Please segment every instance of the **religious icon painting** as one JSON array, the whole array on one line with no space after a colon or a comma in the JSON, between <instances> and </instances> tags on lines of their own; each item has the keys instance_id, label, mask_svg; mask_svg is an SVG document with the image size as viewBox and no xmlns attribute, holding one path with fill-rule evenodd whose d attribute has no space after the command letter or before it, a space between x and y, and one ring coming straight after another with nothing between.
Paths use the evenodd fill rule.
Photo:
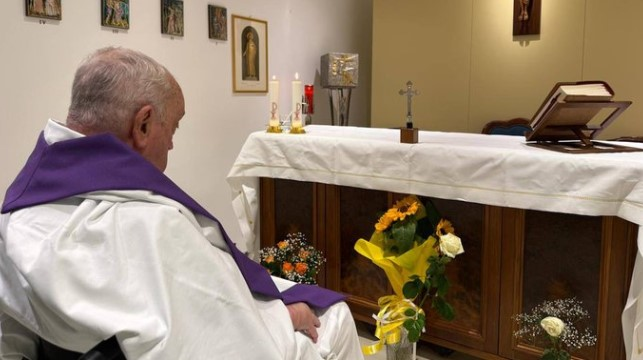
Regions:
<instances>
[{"instance_id":1,"label":"religious icon painting","mask_svg":"<svg viewBox=\"0 0 643 360\"><path fill-rule=\"evenodd\" d=\"M212 5L208 5L208 18L209 38L217 40L227 40L227 8Z\"/></svg>"},{"instance_id":2,"label":"religious icon painting","mask_svg":"<svg viewBox=\"0 0 643 360\"><path fill-rule=\"evenodd\" d=\"M101 0L101 25L103 26L124 29L129 29L130 22L129 19L129 0Z\"/></svg>"},{"instance_id":3,"label":"religious icon painting","mask_svg":"<svg viewBox=\"0 0 643 360\"><path fill-rule=\"evenodd\" d=\"M25 0L26 15L32 17L36 17L49 19L56 20L62 20L62 9L61 0Z\"/></svg>"},{"instance_id":4,"label":"religious icon painting","mask_svg":"<svg viewBox=\"0 0 643 360\"><path fill-rule=\"evenodd\" d=\"M267 59L268 47L268 34L266 21L236 15L232 15L232 28L233 92L268 92L268 63Z\"/></svg>"},{"instance_id":5,"label":"religious icon painting","mask_svg":"<svg viewBox=\"0 0 643 360\"><path fill-rule=\"evenodd\" d=\"M540 33L541 11L541 0L514 0L513 23L513 35L536 35Z\"/></svg>"},{"instance_id":6,"label":"religious icon painting","mask_svg":"<svg viewBox=\"0 0 643 360\"><path fill-rule=\"evenodd\" d=\"M161 33L169 35L182 36L184 35L184 15L183 0L161 0Z\"/></svg>"}]
</instances>

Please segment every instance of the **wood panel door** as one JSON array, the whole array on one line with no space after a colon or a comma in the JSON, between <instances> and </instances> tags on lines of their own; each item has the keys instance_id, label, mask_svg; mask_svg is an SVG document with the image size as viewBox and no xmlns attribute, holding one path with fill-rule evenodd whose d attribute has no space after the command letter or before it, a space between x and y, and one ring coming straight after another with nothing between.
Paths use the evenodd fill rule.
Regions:
<instances>
[{"instance_id":1,"label":"wood panel door","mask_svg":"<svg viewBox=\"0 0 643 360\"><path fill-rule=\"evenodd\" d=\"M531 344L517 342L512 335L516 329L511 317L518 313L527 312L542 301L575 297L581 301L591 317L588 325L598 337L597 346L585 348L573 353L575 359L625 359L622 333L621 314L627 297L636 251L636 237L638 229L635 225L619 218L576 215L512 209L503 209L504 217L502 258L503 272L500 320L500 354L506 358L535 360L540 358L541 349L549 344L538 342Z\"/></svg>"}]
</instances>

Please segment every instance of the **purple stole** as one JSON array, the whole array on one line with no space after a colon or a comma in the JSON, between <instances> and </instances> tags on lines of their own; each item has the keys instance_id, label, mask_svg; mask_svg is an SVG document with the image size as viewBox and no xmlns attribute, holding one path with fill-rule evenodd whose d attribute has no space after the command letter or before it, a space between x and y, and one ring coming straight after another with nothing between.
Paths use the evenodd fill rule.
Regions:
<instances>
[{"instance_id":1,"label":"purple stole","mask_svg":"<svg viewBox=\"0 0 643 360\"><path fill-rule=\"evenodd\" d=\"M313 285L298 284L283 292L279 292L266 269L242 253L230 239L220 222L148 161L112 135L108 134L97 135L63 141L48 145L41 134L36 145L26 164L7 191L1 211L5 213L94 191L121 190L147 190L177 201L195 213L205 216L216 222L229 248L234 259L251 291L270 298L282 299L284 303L305 302L314 307L324 308L343 300L345 295Z\"/></svg>"}]
</instances>

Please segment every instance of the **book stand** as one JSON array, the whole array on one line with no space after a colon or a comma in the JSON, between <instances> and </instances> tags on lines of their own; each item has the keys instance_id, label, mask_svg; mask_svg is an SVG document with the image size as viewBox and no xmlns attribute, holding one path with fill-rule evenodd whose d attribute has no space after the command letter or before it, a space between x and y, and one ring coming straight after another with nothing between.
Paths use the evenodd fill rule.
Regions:
<instances>
[{"instance_id":1,"label":"book stand","mask_svg":"<svg viewBox=\"0 0 643 360\"><path fill-rule=\"evenodd\" d=\"M629 147L595 141L593 139L606 128L624 111L631 105L632 101L558 101L554 98L548 97L534 117L531 123L532 131L525 134L528 145L561 152L576 153L616 152L635 151L643 151L643 149ZM551 91L550 95L556 92L557 87L561 84L570 84L568 83L560 83ZM591 121L598 125L587 125Z\"/></svg>"}]
</instances>

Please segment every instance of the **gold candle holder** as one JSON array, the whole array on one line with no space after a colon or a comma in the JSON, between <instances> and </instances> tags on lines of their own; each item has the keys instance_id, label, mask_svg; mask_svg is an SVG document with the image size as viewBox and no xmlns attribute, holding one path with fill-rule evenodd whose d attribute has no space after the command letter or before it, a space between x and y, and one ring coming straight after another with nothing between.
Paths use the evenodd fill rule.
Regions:
<instances>
[{"instance_id":1,"label":"gold candle holder","mask_svg":"<svg viewBox=\"0 0 643 360\"><path fill-rule=\"evenodd\" d=\"M292 117L290 132L292 134L305 134L306 132L303 127L303 123L300 116L301 109L301 105L302 104L298 103L296 105L296 109Z\"/></svg>"},{"instance_id":2,"label":"gold candle holder","mask_svg":"<svg viewBox=\"0 0 643 360\"><path fill-rule=\"evenodd\" d=\"M282 128L279 126L271 126L269 125L266 132L271 133L282 133Z\"/></svg>"}]
</instances>

